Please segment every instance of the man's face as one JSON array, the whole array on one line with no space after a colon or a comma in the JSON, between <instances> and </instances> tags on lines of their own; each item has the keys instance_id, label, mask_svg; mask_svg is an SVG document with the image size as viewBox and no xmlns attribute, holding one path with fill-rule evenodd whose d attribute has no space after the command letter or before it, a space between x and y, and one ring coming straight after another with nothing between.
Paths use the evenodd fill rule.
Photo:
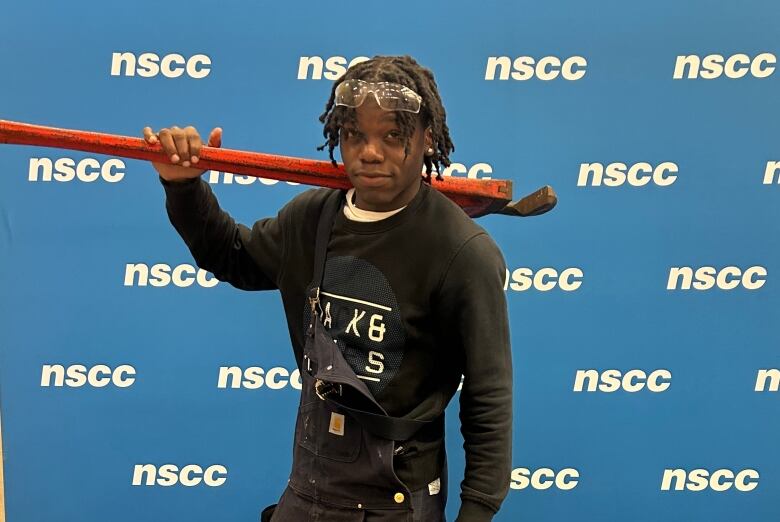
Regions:
<instances>
[{"instance_id":1,"label":"man's face","mask_svg":"<svg viewBox=\"0 0 780 522\"><path fill-rule=\"evenodd\" d=\"M410 139L408 156L404 159L404 138L395 120L396 111L387 111L379 107L373 95L368 95L363 103L355 109L357 122L344 124L340 136L340 150L345 169L356 193L356 206L361 209L375 211L389 211L405 206L414 198L419 188L425 150L432 145L430 128L423 130L419 115L415 115L415 130Z\"/></svg>"}]
</instances>

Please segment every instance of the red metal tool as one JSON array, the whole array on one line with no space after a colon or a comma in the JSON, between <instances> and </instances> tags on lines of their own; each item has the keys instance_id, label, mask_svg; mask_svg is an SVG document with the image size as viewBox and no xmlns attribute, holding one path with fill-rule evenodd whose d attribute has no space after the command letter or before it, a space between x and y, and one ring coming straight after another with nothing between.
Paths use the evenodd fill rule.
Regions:
<instances>
[{"instance_id":1,"label":"red metal tool","mask_svg":"<svg viewBox=\"0 0 780 522\"><path fill-rule=\"evenodd\" d=\"M300 183L323 187L348 189L352 186L341 163L336 167L327 161L203 146L199 155L198 168ZM162 163L171 163L160 144L149 144L142 138L35 125L4 120L0 120L0 143L29 145L60 148L104 154L117 157L146 160ZM441 181L435 179L435 173L431 181L432 186L454 201L472 218L494 213L522 217L542 214L552 209L558 200L551 186L546 186L517 201L512 202L512 182L508 180L478 180L447 176Z\"/></svg>"}]
</instances>

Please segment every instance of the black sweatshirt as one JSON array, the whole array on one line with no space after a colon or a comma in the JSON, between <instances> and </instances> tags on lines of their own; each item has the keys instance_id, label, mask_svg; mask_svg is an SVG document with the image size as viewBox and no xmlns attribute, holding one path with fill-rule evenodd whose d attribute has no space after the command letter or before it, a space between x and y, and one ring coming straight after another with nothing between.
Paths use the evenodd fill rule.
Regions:
<instances>
[{"instance_id":1,"label":"black sweatshirt","mask_svg":"<svg viewBox=\"0 0 780 522\"><path fill-rule=\"evenodd\" d=\"M421 180L417 195L401 212L375 222L351 221L339 210L331 235L321 293L323 324L339 344L347 361L390 415L429 420L441 414L459 386L461 375L466 376L460 396L460 415L466 460L458 522L490 521L507 494L511 469L512 373L507 305L503 284L506 272L504 257L490 236L451 200ZM311 312L306 300L307 289L313 286L313 254L317 224L325 198L335 189L311 189L298 194L274 216L258 220L250 227L237 223L220 206L210 186L201 178L171 184L159 177L166 194L166 207L170 221L184 240L199 267L241 290L280 290L295 358L300 369L305 328ZM394 460L397 475L413 491L438 478L444 457L444 441L425 442L412 440L402 444L405 452Z\"/></svg>"}]
</instances>

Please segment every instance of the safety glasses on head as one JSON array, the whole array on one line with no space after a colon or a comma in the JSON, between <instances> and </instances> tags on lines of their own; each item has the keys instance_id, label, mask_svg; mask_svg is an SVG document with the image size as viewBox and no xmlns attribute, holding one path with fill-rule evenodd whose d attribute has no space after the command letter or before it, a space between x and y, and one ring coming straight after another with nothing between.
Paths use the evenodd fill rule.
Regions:
<instances>
[{"instance_id":1,"label":"safety glasses on head","mask_svg":"<svg viewBox=\"0 0 780 522\"><path fill-rule=\"evenodd\" d=\"M335 104L350 107L359 107L364 101L368 93L373 93L379 107L387 111L400 110L416 113L420 111L422 97L408 87L393 82L369 82L358 79L348 79L339 84L335 92Z\"/></svg>"}]
</instances>

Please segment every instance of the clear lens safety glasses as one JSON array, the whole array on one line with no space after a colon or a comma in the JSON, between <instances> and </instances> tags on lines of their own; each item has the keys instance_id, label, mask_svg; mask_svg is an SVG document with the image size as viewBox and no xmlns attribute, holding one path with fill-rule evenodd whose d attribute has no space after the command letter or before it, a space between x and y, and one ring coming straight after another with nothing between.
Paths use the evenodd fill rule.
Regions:
<instances>
[{"instance_id":1,"label":"clear lens safety glasses","mask_svg":"<svg viewBox=\"0 0 780 522\"><path fill-rule=\"evenodd\" d=\"M373 93L379 107L387 111L400 110L416 113L420 111L422 97L406 86L390 82L368 82L358 79L349 79L340 83L335 92L335 104L354 108L362 104L369 93Z\"/></svg>"}]
</instances>

